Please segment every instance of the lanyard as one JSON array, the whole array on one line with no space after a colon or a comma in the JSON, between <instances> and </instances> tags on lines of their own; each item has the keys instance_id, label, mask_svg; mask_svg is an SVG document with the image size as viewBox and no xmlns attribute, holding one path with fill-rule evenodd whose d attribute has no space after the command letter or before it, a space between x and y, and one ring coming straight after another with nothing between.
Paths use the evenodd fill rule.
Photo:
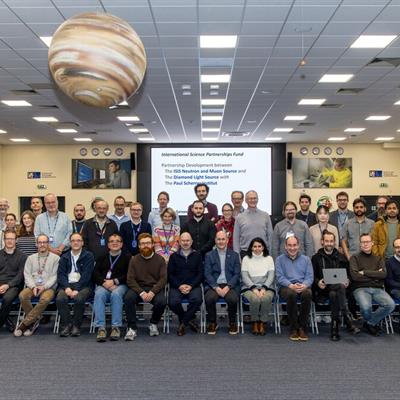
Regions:
<instances>
[{"instance_id":1,"label":"lanyard","mask_svg":"<svg viewBox=\"0 0 400 400\"><path fill-rule=\"evenodd\" d=\"M54 235L56 228L59 216L59 214L58 212L56 218L53 228L52 232L51 230L50 224L50 220L48 214L49 213L46 213L47 222L49 234L52 236L54 236Z\"/></svg>"},{"instance_id":2,"label":"lanyard","mask_svg":"<svg viewBox=\"0 0 400 400\"><path fill-rule=\"evenodd\" d=\"M132 220L131 222L132 232L133 237L133 241L136 241L137 239L138 233L139 233L141 229L142 221L137 225L133 224Z\"/></svg>"},{"instance_id":3,"label":"lanyard","mask_svg":"<svg viewBox=\"0 0 400 400\"><path fill-rule=\"evenodd\" d=\"M41 258L38 253L38 267L39 265L38 272L39 275L42 275L43 271L44 272L48 257L48 253L44 259L44 262L41 266L40 260Z\"/></svg>"},{"instance_id":4,"label":"lanyard","mask_svg":"<svg viewBox=\"0 0 400 400\"><path fill-rule=\"evenodd\" d=\"M78 268L76 262L75 263L75 258L72 254L71 252L71 261L73 272L78 272ZM79 257L78 258L79 260Z\"/></svg>"},{"instance_id":5,"label":"lanyard","mask_svg":"<svg viewBox=\"0 0 400 400\"><path fill-rule=\"evenodd\" d=\"M120 253L117 257L116 257L114 261L112 261L112 257L110 253L109 256L110 265L107 275L108 279L110 279L112 272L114 267L121 255Z\"/></svg>"},{"instance_id":6,"label":"lanyard","mask_svg":"<svg viewBox=\"0 0 400 400\"><path fill-rule=\"evenodd\" d=\"M173 229L173 225L172 224L167 236L167 230L166 232L165 227L163 224L162 227L164 234L164 236L166 240L165 254L168 254L169 252L170 247L169 243L172 236Z\"/></svg>"},{"instance_id":7,"label":"lanyard","mask_svg":"<svg viewBox=\"0 0 400 400\"><path fill-rule=\"evenodd\" d=\"M105 222L103 227L101 230L100 227L97 221L95 222L97 230L96 234L99 236L101 236L102 240L104 238L104 234L106 230L106 222Z\"/></svg>"},{"instance_id":8,"label":"lanyard","mask_svg":"<svg viewBox=\"0 0 400 400\"><path fill-rule=\"evenodd\" d=\"M78 228L76 224L76 221L74 221L76 220L72 221L73 229L74 234L75 232L77 233L81 233L84 223L83 221L82 224L80 226L79 231Z\"/></svg>"},{"instance_id":9,"label":"lanyard","mask_svg":"<svg viewBox=\"0 0 400 400\"><path fill-rule=\"evenodd\" d=\"M345 216L343 217L341 213L338 213L338 220L340 229L338 230L342 231L343 228L348 218L348 217L347 213L343 215Z\"/></svg>"}]
</instances>

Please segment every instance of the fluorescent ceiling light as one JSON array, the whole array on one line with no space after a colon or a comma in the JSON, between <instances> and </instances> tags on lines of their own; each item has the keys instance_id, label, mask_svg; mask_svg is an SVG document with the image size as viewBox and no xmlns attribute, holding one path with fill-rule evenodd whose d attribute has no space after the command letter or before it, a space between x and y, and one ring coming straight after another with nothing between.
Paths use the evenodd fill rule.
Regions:
<instances>
[{"instance_id":1,"label":"fluorescent ceiling light","mask_svg":"<svg viewBox=\"0 0 400 400\"><path fill-rule=\"evenodd\" d=\"M291 121L302 121L306 119L308 117L305 115L289 115L285 116L284 120Z\"/></svg>"},{"instance_id":2,"label":"fluorescent ceiling light","mask_svg":"<svg viewBox=\"0 0 400 400\"><path fill-rule=\"evenodd\" d=\"M368 117L367 116L366 120L375 121L383 121L388 119L392 117L388 115L372 115Z\"/></svg>"},{"instance_id":3,"label":"fluorescent ceiling light","mask_svg":"<svg viewBox=\"0 0 400 400\"><path fill-rule=\"evenodd\" d=\"M8 106L15 107L32 106L30 103L24 100L2 100L1 102L6 105Z\"/></svg>"},{"instance_id":4,"label":"fluorescent ceiling light","mask_svg":"<svg viewBox=\"0 0 400 400\"><path fill-rule=\"evenodd\" d=\"M59 129L55 129L60 133L76 133L79 132L75 129L69 128L61 128Z\"/></svg>"},{"instance_id":5,"label":"fluorescent ceiling light","mask_svg":"<svg viewBox=\"0 0 400 400\"><path fill-rule=\"evenodd\" d=\"M201 35L200 38L200 48L235 48L236 46L237 40L237 36L235 35Z\"/></svg>"},{"instance_id":6,"label":"fluorescent ceiling light","mask_svg":"<svg viewBox=\"0 0 400 400\"><path fill-rule=\"evenodd\" d=\"M399 100L395 102L394 105L400 105L400 100Z\"/></svg>"},{"instance_id":7,"label":"fluorescent ceiling light","mask_svg":"<svg viewBox=\"0 0 400 400\"><path fill-rule=\"evenodd\" d=\"M153 137L139 137L138 140L143 141L155 141L155 138Z\"/></svg>"},{"instance_id":8,"label":"fluorescent ceiling light","mask_svg":"<svg viewBox=\"0 0 400 400\"><path fill-rule=\"evenodd\" d=\"M329 136L328 141L342 141L346 140L346 137L330 137Z\"/></svg>"},{"instance_id":9,"label":"fluorescent ceiling light","mask_svg":"<svg viewBox=\"0 0 400 400\"><path fill-rule=\"evenodd\" d=\"M362 132L367 128L347 128L343 131L346 132Z\"/></svg>"},{"instance_id":10,"label":"fluorescent ceiling light","mask_svg":"<svg viewBox=\"0 0 400 400\"><path fill-rule=\"evenodd\" d=\"M26 138L10 138L10 141L15 142L30 142L30 140Z\"/></svg>"},{"instance_id":11,"label":"fluorescent ceiling light","mask_svg":"<svg viewBox=\"0 0 400 400\"><path fill-rule=\"evenodd\" d=\"M277 128L273 129L273 132L290 132L294 129L292 128Z\"/></svg>"},{"instance_id":12,"label":"fluorescent ceiling light","mask_svg":"<svg viewBox=\"0 0 400 400\"><path fill-rule=\"evenodd\" d=\"M218 96L219 95L219 91L217 90L212 90L208 93L212 96Z\"/></svg>"},{"instance_id":13,"label":"fluorescent ceiling light","mask_svg":"<svg viewBox=\"0 0 400 400\"><path fill-rule=\"evenodd\" d=\"M33 119L39 122L58 122L58 119L54 117L33 117Z\"/></svg>"},{"instance_id":14,"label":"fluorescent ceiling light","mask_svg":"<svg viewBox=\"0 0 400 400\"><path fill-rule=\"evenodd\" d=\"M396 132L400 132L400 129L397 129Z\"/></svg>"},{"instance_id":15,"label":"fluorescent ceiling light","mask_svg":"<svg viewBox=\"0 0 400 400\"><path fill-rule=\"evenodd\" d=\"M356 39L350 47L353 48L384 48L390 44L397 36L395 35L362 35L357 39Z\"/></svg>"},{"instance_id":16,"label":"fluorescent ceiling light","mask_svg":"<svg viewBox=\"0 0 400 400\"><path fill-rule=\"evenodd\" d=\"M2 130L0 129L0 134L4 134L8 132L4 130Z\"/></svg>"},{"instance_id":17,"label":"fluorescent ceiling light","mask_svg":"<svg viewBox=\"0 0 400 400\"><path fill-rule=\"evenodd\" d=\"M211 84L210 87L210 89L216 90L220 88L221 87L217 84Z\"/></svg>"},{"instance_id":18,"label":"fluorescent ceiling light","mask_svg":"<svg viewBox=\"0 0 400 400\"><path fill-rule=\"evenodd\" d=\"M201 83L229 83L230 81L230 75L228 74L216 75L218 74L213 75L203 74L201 76Z\"/></svg>"},{"instance_id":19,"label":"fluorescent ceiling light","mask_svg":"<svg viewBox=\"0 0 400 400\"><path fill-rule=\"evenodd\" d=\"M118 116L117 119L123 122L136 122L140 121L139 117L135 116Z\"/></svg>"},{"instance_id":20,"label":"fluorescent ceiling light","mask_svg":"<svg viewBox=\"0 0 400 400\"><path fill-rule=\"evenodd\" d=\"M281 141L282 139L282 137L267 137L263 140L268 141Z\"/></svg>"},{"instance_id":21,"label":"fluorescent ceiling light","mask_svg":"<svg viewBox=\"0 0 400 400\"><path fill-rule=\"evenodd\" d=\"M80 137L82 138L73 138L74 141L81 142L90 142L93 140L90 138L86 138Z\"/></svg>"},{"instance_id":22,"label":"fluorescent ceiling light","mask_svg":"<svg viewBox=\"0 0 400 400\"><path fill-rule=\"evenodd\" d=\"M320 78L319 83L343 83L347 82L351 79L352 79L354 75L352 74L325 74Z\"/></svg>"},{"instance_id":23,"label":"fluorescent ceiling light","mask_svg":"<svg viewBox=\"0 0 400 400\"><path fill-rule=\"evenodd\" d=\"M202 132L219 132L220 130L220 128L204 128L203 127Z\"/></svg>"},{"instance_id":24,"label":"fluorescent ceiling light","mask_svg":"<svg viewBox=\"0 0 400 400\"><path fill-rule=\"evenodd\" d=\"M202 114L211 113L223 113L224 111L224 109L222 108L203 108L202 110Z\"/></svg>"},{"instance_id":25,"label":"fluorescent ceiling light","mask_svg":"<svg viewBox=\"0 0 400 400\"><path fill-rule=\"evenodd\" d=\"M202 140L205 141L218 141L218 137L202 137Z\"/></svg>"},{"instance_id":26,"label":"fluorescent ceiling light","mask_svg":"<svg viewBox=\"0 0 400 400\"><path fill-rule=\"evenodd\" d=\"M40 36L40 39L45 43L47 47L50 47L52 39L52 36Z\"/></svg>"},{"instance_id":27,"label":"fluorescent ceiling light","mask_svg":"<svg viewBox=\"0 0 400 400\"><path fill-rule=\"evenodd\" d=\"M204 121L221 121L223 119L222 115L215 116L213 115L211 116L203 116L200 118Z\"/></svg>"},{"instance_id":28,"label":"fluorescent ceiling light","mask_svg":"<svg viewBox=\"0 0 400 400\"><path fill-rule=\"evenodd\" d=\"M144 128L130 128L129 131L135 133L149 133L148 129Z\"/></svg>"},{"instance_id":29,"label":"fluorescent ceiling light","mask_svg":"<svg viewBox=\"0 0 400 400\"><path fill-rule=\"evenodd\" d=\"M390 141L394 139L394 137L378 137L373 140L377 141Z\"/></svg>"},{"instance_id":30,"label":"fluorescent ceiling light","mask_svg":"<svg viewBox=\"0 0 400 400\"><path fill-rule=\"evenodd\" d=\"M182 95L187 96L191 95L193 93L191 91L187 90L186 90L182 92Z\"/></svg>"},{"instance_id":31,"label":"fluorescent ceiling light","mask_svg":"<svg viewBox=\"0 0 400 400\"><path fill-rule=\"evenodd\" d=\"M202 106L206 106L211 105L209 106L220 105L225 105L226 101L225 99L201 99L201 104Z\"/></svg>"},{"instance_id":32,"label":"fluorescent ceiling light","mask_svg":"<svg viewBox=\"0 0 400 400\"><path fill-rule=\"evenodd\" d=\"M297 103L300 105L319 105L323 104L326 100L327 99L320 99L316 98L314 99L302 99Z\"/></svg>"}]
</instances>

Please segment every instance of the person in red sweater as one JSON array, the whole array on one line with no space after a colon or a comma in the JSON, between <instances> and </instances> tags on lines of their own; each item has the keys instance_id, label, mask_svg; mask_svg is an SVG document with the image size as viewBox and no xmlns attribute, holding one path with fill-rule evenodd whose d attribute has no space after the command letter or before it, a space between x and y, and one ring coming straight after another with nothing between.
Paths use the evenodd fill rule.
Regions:
<instances>
[{"instance_id":1,"label":"person in red sweater","mask_svg":"<svg viewBox=\"0 0 400 400\"><path fill-rule=\"evenodd\" d=\"M229 249L233 249L233 233L234 229L235 219L233 216L233 208L231 204L227 203L225 203L222 207L222 217L220 218L216 224L216 230L217 232L222 231L226 232L228 239L228 247Z\"/></svg>"}]
</instances>

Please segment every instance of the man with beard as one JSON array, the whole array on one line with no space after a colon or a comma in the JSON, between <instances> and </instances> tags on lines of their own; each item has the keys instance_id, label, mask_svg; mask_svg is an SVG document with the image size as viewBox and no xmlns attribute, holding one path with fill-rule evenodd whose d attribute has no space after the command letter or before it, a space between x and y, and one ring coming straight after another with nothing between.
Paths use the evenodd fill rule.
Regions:
<instances>
[{"instance_id":1,"label":"man with beard","mask_svg":"<svg viewBox=\"0 0 400 400\"><path fill-rule=\"evenodd\" d=\"M164 258L154 252L154 242L152 236L147 233L139 234L138 240L140 253L131 258L128 269L127 282L129 289L126 294L124 299L127 322L127 329L125 337L125 341L133 341L137 335L136 314L136 304L140 302L147 303L151 303L153 306L149 327L149 332L150 336L159 336L158 324L164 312L166 305L165 291L164 289L167 282L167 268Z\"/></svg>"},{"instance_id":2,"label":"man with beard","mask_svg":"<svg viewBox=\"0 0 400 400\"><path fill-rule=\"evenodd\" d=\"M311 202L311 198L308 194L302 193L299 198L299 201L300 209L296 214L296 218L305 222L310 227L316 224L317 224L315 213L311 212L310 209Z\"/></svg>"},{"instance_id":3,"label":"man with beard","mask_svg":"<svg viewBox=\"0 0 400 400\"><path fill-rule=\"evenodd\" d=\"M330 213L329 221L333 225L338 229L339 235L339 245L343 238L343 233L345 224L350 218L354 217L354 213L347 208L348 206L349 197L346 192L342 191L336 195L336 200L338 209Z\"/></svg>"},{"instance_id":4,"label":"man with beard","mask_svg":"<svg viewBox=\"0 0 400 400\"><path fill-rule=\"evenodd\" d=\"M400 238L394 240L393 245L394 251L394 255L386 261L387 275L385 283L386 283L386 289L391 295L394 298L398 301L400 300Z\"/></svg>"},{"instance_id":5,"label":"man with beard","mask_svg":"<svg viewBox=\"0 0 400 400\"><path fill-rule=\"evenodd\" d=\"M168 205L170 198L168 193L164 191L163 191L158 194L157 201L159 205L159 207L157 208L153 208L151 212L149 213L148 218L148 223L150 224L152 231L156 227L160 225L162 225L161 213L168 207ZM180 221L178 213L176 213L176 216L173 222L176 225L180 226Z\"/></svg>"},{"instance_id":6,"label":"man with beard","mask_svg":"<svg viewBox=\"0 0 400 400\"><path fill-rule=\"evenodd\" d=\"M206 218L211 221L215 223L218 219L218 210L216 205L207 201L207 199L209 192L209 186L203 183L200 183L195 186L194 190L198 201L202 202L204 207L204 211L203 213ZM193 212L192 207L194 206L189 204L187 214L189 219L193 218Z\"/></svg>"},{"instance_id":7,"label":"man with beard","mask_svg":"<svg viewBox=\"0 0 400 400\"><path fill-rule=\"evenodd\" d=\"M74 220L72 221L73 233L81 233L84 224L86 220L85 217L86 213L85 206L82 204L76 204L73 210L74 216Z\"/></svg>"},{"instance_id":8,"label":"man with beard","mask_svg":"<svg viewBox=\"0 0 400 400\"><path fill-rule=\"evenodd\" d=\"M346 304L346 290L349 285L349 278L343 283L329 285L325 283L323 273L324 269L335 268L342 268L348 271L348 264L345 257L335 248L335 235L327 230L322 235L322 248L312 257L312 261L314 273L314 277L313 292L316 303L323 303L328 299L330 300L331 314L331 340L336 341L340 340L339 330L340 320L340 312L343 315L348 331L354 334L359 333L359 329L354 326Z\"/></svg>"},{"instance_id":9,"label":"man with beard","mask_svg":"<svg viewBox=\"0 0 400 400\"><path fill-rule=\"evenodd\" d=\"M211 251L214 245L214 240L216 232L215 224L204 216L204 206L203 201L197 200L192 203L192 217L184 224L182 228L182 232L189 232L193 240L192 248L200 252L204 258L205 254L210 251Z\"/></svg>"},{"instance_id":10,"label":"man with beard","mask_svg":"<svg viewBox=\"0 0 400 400\"><path fill-rule=\"evenodd\" d=\"M343 237L341 246L342 246L344 254L349 261L352 255L357 254L360 250L360 236L363 234L369 234L373 228L374 222L366 217L366 212L367 208L364 199L358 198L353 201L353 205L354 217L349 219L346 223L343 229Z\"/></svg>"},{"instance_id":11,"label":"man with beard","mask_svg":"<svg viewBox=\"0 0 400 400\"><path fill-rule=\"evenodd\" d=\"M272 238L272 255L275 260L280 255L285 253L286 242L288 237L295 236L299 239L299 251L303 254L312 257L313 253L313 241L307 224L303 221L296 219L296 215L297 207L295 203L291 201L287 201L283 207L283 213L284 219L275 225Z\"/></svg>"},{"instance_id":12,"label":"man with beard","mask_svg":"<svg viewBox=\"0 0 400 400\"><path fill-rule=\"evenodd\" d=\"M379 196L376 201L376 210L369 215L367 217L375 222L381 217L384 217L385 215L385 206L388 201L389 201L389 197L387 196Z\"/></svg>"}]
</instances>

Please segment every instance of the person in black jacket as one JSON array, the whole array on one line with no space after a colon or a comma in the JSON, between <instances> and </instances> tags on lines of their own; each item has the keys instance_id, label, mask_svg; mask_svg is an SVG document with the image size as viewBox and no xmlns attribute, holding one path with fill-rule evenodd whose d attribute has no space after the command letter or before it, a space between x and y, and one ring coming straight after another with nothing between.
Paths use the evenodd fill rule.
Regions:
<instances>
[{"instance_id":1,"label":"person in black jacket","mask_svg":"<svg viewBox=\"0 0 400 400\"><path fill-rule=\"evenodd\" d=\"M82 322L86 300L93 294L92 282L91 279L94 267L94 257L92 253L83 249L83 239L80 233L73 233L70 237L71 249L61 256L57 273L57 278L59 289L56 299L56 303L60 316L60 337L66 337L70 335L75 337L80 336L80 329ZM70 301L74 303L73 308L74 314L72 318L69 306Z\"/></svg>"},{"instance_id":2,"label":"person in black jacket","mask_svg":"<svg viewBox=\"0 0 400 400\"><path fill-rule=\"evenodd\" d=\"M340 312L342 312L348 331L355 334L361 331L353 325L352 319L347 307L346 296L346 290L350 283L349 279L344 283L327 285L324 281L323 270L330 268L342 268L348 270L349 268L347 260L335 247L335 237L334 233L324 230L321 242L323 247L312 257L312 263L314 271L314 278L313 289L314 301L317 303L323 303L328 299L330 300L331 312L331 340L336 341L340 340L339 330L340 320Z\"/></svg>"},{"instance_id":3,"label":"person in black jacket","mask_svg":"<svg viewBox=\"0 0 400 400\"><path fill-rule=\"evenodd\" d=\"M98 342L104 342L107 338L105 312L106 303L110 301L111 309L111 319L112 327L110 335L110 340L119 340L121 334L120 329L122 325L123 299L128 288L126 284L128 267L131 257L129 254L122 252L123 243L120 234L112 234L108 240L108 246L109 252L103 257L96 262L95 268L93 274L93 280L96 285L94 301L95 327L98 328L97 339Z\"/></svg>"},{"instance_id":4,"label":"person in black jacket","mask_svg":"<svg viewBox=\"0 0 400 400\"><path fill-rule=\"evenodd\" d=\"M396 238L393 242L394 255L387 260L386 261L386 266L387 274L385 282L386 289L395 300L400 300L400 238Z\"/></svg>"},{"instance_id":5,"label":"person in black jacket","mask_svg":"<svg viewBox=\"0 0 400 400\"><path fill-rule=\"evenodd\" d=\"M201 201L197 200L192 203L192 209L193 217L186 222L182 227L181 232L186 232L190 233L193 241L192 248L195 250L200 252L203 258L205 257L205 254L213 249L215 239L216 231L215 224L206 218L204 216L204 205Z\"/></svg>"},{"instance_id":6,"label":"person in black jacket","mask_svg":"<svg viewBox=\"0 0 400 400\"><path fill-rule=\"evenodd\" d=\"M179 337L185 335L185 329L188 325L195 333L199 332L199 326L194 322L195 314L200 308L202 301L202 290L200 286L203 279L203 265L202 258L200 253L192 249L192 245L193 241L189 233L186 232L181 235L179 240L180 248L178 252L172 254L169 260L168 267L168 281L170 286L168 303L170 308L179 317L179 327L177 333ZM181 303L183 299L187 299L189 303L185 313Z\"/></svg>"}]
</instances>

